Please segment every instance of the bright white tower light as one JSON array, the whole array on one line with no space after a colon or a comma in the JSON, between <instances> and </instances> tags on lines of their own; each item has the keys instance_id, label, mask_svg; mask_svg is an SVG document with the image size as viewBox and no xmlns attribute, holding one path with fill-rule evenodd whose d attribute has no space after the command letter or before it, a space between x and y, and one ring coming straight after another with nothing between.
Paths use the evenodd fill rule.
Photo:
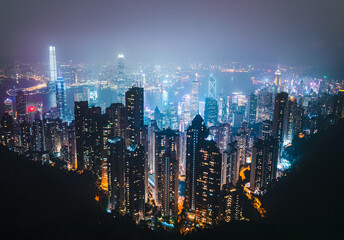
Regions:
<instances>
[{"instance_id":1,"label":"bright white tower light","mask_svg":"<svg viewBox=\"0 0 344 240\"><path fill-rule=\"evenodd\" d=\"M50 80L54 82L56 82L57 78L57 66L56 61L55 46L49 46L50 65Z\"/></svg>"}]
</instances>

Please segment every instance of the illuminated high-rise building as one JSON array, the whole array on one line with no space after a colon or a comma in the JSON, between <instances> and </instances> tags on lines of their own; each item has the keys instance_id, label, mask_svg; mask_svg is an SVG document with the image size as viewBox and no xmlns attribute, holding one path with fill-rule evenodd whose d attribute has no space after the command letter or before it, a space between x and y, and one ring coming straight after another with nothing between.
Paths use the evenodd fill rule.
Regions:
<instances>
[{"instance_id":1,"label":"illuminated high-rise building","mask_svg":"<svg viewBox=\"0 0 344 240\"><path fill-rule=\"evenodd\" d=\"M277 138L280 144L283 143L283 139L284 125L285 121L284 121L286 110L288 99L288 95L286 92L282 92L277 94L275 98L275 102L273 120L273 128L272 130L273 136Z\"/></svg>"},{"instance_id":2,"label":"illuminated high-rise building","mask_svg":"<svg viewBox=\"0 0 344 240\"><path fill-rule=\"evenodd\" d=\"M101 143L101 188L106 191L109 191L108 170L109 166L108 151L109 149L108 140L114 137L113 124L114 123L107 118L102 130Z\"/></svg>"},{"instance_id":3,"label":"illuminated high-rise building","mask_svg":"<svg viewBox=\"0 0 344 240\"><path fill-rule=\"evenodd\" d=\"M126 212L137 222L144 218L145 212L145 176L145 163L146 165L145 156L145 151L143 145L135 145L133 144L125 149L125 186L126 208Z\"/></svg>"},{"instance_id":4,"label":"illuminated high-rise building","mask_svg":"<svg viewBox=\"0 0 344 240\"><path fill-rule=\"evenodd\" d=\"M21 123L25 121L26 115L26 98L23 91L18 91L16 95L16 110L17 114L16 119L17 117L17 122Z\"/></svg>"},{"instance_id":5,"label":"illuminated high-rise building","mask_svg":"<svg viewBox=\"0 0 344 240\"><path fill-rule=\"evenodd\" d=\"M271 136L272 136L272 121L268 120L264 120L266 121L263 121L261 126L260 129L260 137L262 140L266 140L267 139Z\"/></svg>"},{"instance_id":6,"label":"illuminated high-rise building","mask_svg":"<svg viewBox=\"0 0 344 240\"><path fill-rule=\"evenodd\" d=\"M214 74L210 74L209 78L208 87L208 98L211 98L216 99L216 80L213 75Z\"/></svg>"},{"instance_id":7,"label":"illuminated high-rise building","mask_svg":"<svg viewBox=\"0 0 344 240\"><path fill-rule=\"evenodd\" d=\"M240 219L241 211L240 198L240 194L239 190L232 185L231 184L227 184L226 186L225 184L223 191L223 195L221 203L221 219L227 222L234 221L239 221Z\"/></svg>"},{"instance_id":8,"label":"illuminated high-rise building","mask_svg":"<svg viewBox=\"0 0 344 240\"><path fill-rule=\"evenodd\" d=\"M7 147L11 149L13 146L14 148L14 127L13 120L12 116L7 113L6 113L2 116L0 124L0 143Z\"/></svg>"},{"instance_id":9,"label":"illuminated high-rise building","mask_svg":"<svg viewBox=\"0 0 344 240\"><path fill-rule=\"evenodd\" d=\"M338 94L333 96L333 107L334 121L336 122L341 118L344 116L344 90L339 90Z\"/></svg>"},{"instance_id":10,"label":"illuminated high-rise building","mask_svg":"<svg viewBox=\"0 0 344 240\"><path fill-rule=\"evenodd\" d=\"M293 138L296 133L295 130L295 125L297 117L296 116L297 112L297 108L296 99L292 97L287 102L286 110L284 118L283 145L287 145L292 143Z\"/></svg>"},{"instance_id":11,"label":"illuminated high-rise building","mask_svg":"<svg viewBox=\"0 0 344 240\"><path fill-rule=\"evenodd\" d=\"M178 212L178 192L179 178L178 180L179 172L179 134L177 130L172 130L170 128L160 131L155 131L155 198L154 198L156 205L161 208L162 215L167 217L170 216L177 218Z\"/></svg>"},{"instance_id":12,"label":"illuminated high-rise building","mask_svg":"<svg viewBox=\"0 0 344 240\"><path fill-rule=\"evenodd\" d=\"M227 122L226 115L227 110L227 106L225 102L225 98L221 96L220 98L219 96L218 105L218 120L220 123L224 123Z\"/></svg>"},{"instance_id":13,"label":"illuminated high-rise building","mask_svg":"<svg viewBox=\"0 0 344 240\"><path fill-rule=\"evenodd\" d=\"M143 88L136 87L132 87L126 92L125 96L126 96L127 118L127 132L126 145L129 146L132 144L139 144L140 142L140 130L144 125L144 101Z\"/></svg>"},{"instance_id":14,"label":"illuminated high-rise building","mask_svg":"<svg viewBox=\"0 0 344 240\"><path fill-rule=\"evenodd\" d=\"M106 114L112 123L114 135L115 137L119 137L123 139L125 138L126 122L126 109L122 103L113 103L107 108L106 109Z\"/></svg>"},{"instance_id":15,"label":"illuminated high-rise building","mask_svg":"<svg viewBox=\"0 0 344 240\"><path fill-rule=\"evenodd\" d=\"M193 117L192 118L191 111L191 96L188 94L187 94L183 96L183 103L182 114L184 122L185 129L189 124L190 124Z\"/></svg>"},{"instance_id":16,"label":"illuminated high-rise building","mask_svg":"<svg viewBox=\"0 0 344 240\"><path fill-rule=\"evenodd\" d=\"M32 150L35 151L41 152L46 150L45 143L46 142L44 125L42 120L37 119L32 122L31 136L32 138Z\"/></svg>"},{"instance_id":17,"label":"illuminated high-rise building","mask_svg":"<svg viewBox=\"0 0 344 240\"><path fill-rule=\"evenodd\" d=\"M113 138L109 138L106 143L104 143L107 147L106 152L105 150L105 155L107 159L108 180L109 198L109 210L116 210L124 214L125 212L125 201L126 197L125 192L126 188L125 175L126 164L125 159L125 143L123 139L117 137Z\"/></svg>"},{"instance_id":18,"label":"illuminated high-rise building","mask_svg":"<svg viewBox=\"0 0 344 240\"><path fill-rule=\"evenodd\" d=\"M216 98L206 98L205 106L205 110L204 114L205 118L204 118L206 126L209 127L214 126L217 124L218 118L218 105L216 100L214 99Z\"/></svg>"},{"instance_id":19,"label":"illuminated high-rise building","mask_svg":"<svg viewBox=\"0 0 344 240\"><path fill-rule=\"evenodd\" d=\"M14 117L13 107L13 103L12 99L8 98L6 98L4 102L4 113L8 113L8 115L12 116L13 119Z\"/></svg>"},{"instance_id":20,"label":"illuminated high-rise building","mask_svg":"<svg viewBox=\"0 0 344 240\"><path fill-rule=\"evenodd\" d=\"M225 124L221 124L214 126L210 127L209 130L210 133L213 137L215 142L216 142L221 154L226 148L230 141L230 133L231 135L230 129L231 129L229 124L227 123L223 123Z\"/></svg>"},{"instance_id":21,"label":"illuminated high-rise building","mask_svg":"<svg viewBox=\"0 0 344 240\"><path fill-rule=\"evenodd\" d=\"M21 123L20 124L20 145L23 149L24 152L26 152L32 149L31 134L31 127L29 123L25 121Z\"/></svg>"},{"instance_id":22,"label":"illuminated high-rise building","mask_svg":"<svg viewBox=\"0 0 344 240\"><path fill-rule=\"evenodd\" d=\"M125 65L124 56L123 54L119 54L117 60L117 90L118 88L117 95L117 101L121 103L124 103L125 99L126 84L125 73Z\"/></svg>"},{"instance_id":23,"label":"illuminated high-rise building","mask_svg":"<svg viewBox=\"0 0 344 240\"><path fill-rule=\"evenodd\" d=\"M186 145L186 193L184 206L187 210L194 211L196 208L195 204L196 202L195 198L196 196L196 189L197 173L199 170L198 165L199 167L199 162L202 156L200 150L204 145L209 132L206 126L205 126L203 118L199 115L197 115L193 120L191 125L187 128Z\"/></svg>"},{"instance_id":24,"label":"illuminated high-rise building","mask_svg":"<svg viewBox=\"0 0 344 240\"><path fill-rule=\"evenodd\" d=\"M191 86L191 118L195 117L198 113L199 115L199 82L196 74L196 79L192 81Z\"/></svg>"},{"instance_id":25,"label":"illuminated high-rise building","mask_svg":"<svg viewBox=\"0 0 344 240\"><path fill-rule=\"evenodd\" d=\"M169 105L169 109L167 113L168 119L168 125L171 129L176 130L178 129L178 104L175 102L170 102Z\"/></svg>"},{"instance_id":26,"label":"illuminated high-rise building","mask_svg":"<svg viewBox=\"0 0 344 240\"><path fill-rule=\"evenodd\" d=\"M76 138L77 160L77 169L82 171L85 167L85 162L87 151L85 144L86 144L86 138L84 130L85 130L88 113L88 102L86 101L82 101L78 102L75 102L74 110L75 118L75 130Z\"/></svg>"},{"instance_id":27,"label":"illuminated high-rise building","mask_svg":"<svg viewBox=\"0 0 344 240\"><path fill-rule=\"evenodd\" d=\"M117 70L118 68L118 81L121 82L125 81L125 65L124 56L123 54L119 54L118 57Z\"/></svg>"},{"instance_id":28,"label":"illuminated high-rise building","mask_svg":"<svg viewBox=\"0 0 344 240\"><path fill-rule=\"evenodd\" d=\"M278 149L278 143L277 139L273 137L268 137L270 138L263 140L259 138L253 147L251 167L250 180L250 187L253 191L257 190L261 190L266 187L270 182L276 178L277 171Z\"/></svg>"},{"instance_id":29,"label":"illuminated high-rise building","mask_svg":"<svg viewBox=\"0 0 344 240\"><path fill-rule=\"evenodd\" d=\"M239 173L241 164L240 163L240 159L239 154L240 154L237 141L232 141L234 142L229 143L226 150L223 152L222 161L221 183L222 188L224 186L222 185L230 184L234 186L236 186L237 183L239 179Z\"/></svg>"},{"instance_id":30,"label":"illuminated high-rise building","mask_svg":"<svg viewBox=\"0 0 344 240\"><path fill-rule=\"evenodd\" d=\"M55 46L49 46L49 52L50 74L50 81L51 81L55 82L57 79L57 66L56 59Z\"/></svg>"},{"instance_id":31,"label":"illuminated high-rise building","mask_svg":"<svg viewBox=\"0 0 344 240\"><path fill-rule=\"evenodd\" d=\"M273 88L274 92L273 91L274 96L278 93L280 93L282 88L281 77L281 71L278 69L280 68L278 68L275 73L274 86Z\"/></svg>"},{"instance_id":32,"label":"illuminated high-rise building","mask_svg":"<svg viewBox=\"0 0 344 240\"><path fill-rule=\"evenodd\" d=\"M103 115L101 115L101 107L96 107L88 108L88 101L82 101L80 102L75 102L74 112L75 114L75 133L76 137L77 157L77 169L82 170L87 169L91 171L96 175L100 177L101 175L102 157L101 159L102 145L102 135L103 127L106 122Z\"/></svg>"},{"instance_id":33,"label":"illuminated high-rise building","mask_svg":"<svg viewBox=\"0 0 344 240\"><path fill-rule=\"evenodd\" d=\"M275 74L274 85L279 86L281 86L281 72L278 68L275 72Z\"/></svg>"},{"instance_id":34,"label":"illuminated high-rise building","mask_svg":"<svg viewBox=\"0 0 344 240\"><path fill-rule=\"evenodd\" d=\"M57 68L56 57L55 46L49 46L49 59L50 77L50 81L48 84L49 90L53 92L55 92L56 88L55 88L57 77Z\"/></svg>"},{"instance_id":35,"label":"illuminated high-rise building","mask_svg":"<svg viewBox=\"0 0 344 240\"><path fill-rule=\"evenodd\" d=\"M155 171L155 142L156 138L155 137L155 133L160 130L159 129L155 120L152 120L149 127L148 136L149 147L148 152L148 159L149 173L154 173Z\"/></svg>"},{"instance_id":36,"label":"illuminated high-rise building","mask_svg":"<svg viewBox=\"0 0 344 240\"><path fill-rule=\"evenodd\" d=\"M252 126L256 123L257 113L257 96L253 93L251 93L249 97L249 102L248 121L250 125L251 126Z\"/></svg>"},{"instance_id":37,"label":"illuminated high-rise building","mask_svg":"<svg viewBox=\"0 0 344 240\"><path fill-rule=\"evenodd\" d=\"M200 158L196 160L195 181L195 193L196 191L195 200L195 221L201 225L211 225L217 222L219 218L220 193L221 173L221 155L216 145L216 142L210 139L206 139L200 150Z\"/></svg>"},{"instance_id":38,"label":"illuminated high-rise building","mask_svg":"<svg viewBox=\"0 0 344 240\"><path fill-rule=\"evenodd\" d=\"M65 82L64 78L60 77L58 77L56 81L56 97L57 109L59 117L61 120L66 121L68 120L67 107L66 88Z\"/></svg>"},{"instance_id":39,"label":"illuminated high-rise building","mask_svg":"<svg viewBox=\"0 0 344 240\"><path fill-rule=\"evenodd\" d=\"M270 117L270 113L272 108L273 110L273 104L272 106L273 100L273 94L265 89L259 91L257 101L258 99L258 106L257 121L260 122L266 120L271 120Z\"/></svg>"}]
</instances>

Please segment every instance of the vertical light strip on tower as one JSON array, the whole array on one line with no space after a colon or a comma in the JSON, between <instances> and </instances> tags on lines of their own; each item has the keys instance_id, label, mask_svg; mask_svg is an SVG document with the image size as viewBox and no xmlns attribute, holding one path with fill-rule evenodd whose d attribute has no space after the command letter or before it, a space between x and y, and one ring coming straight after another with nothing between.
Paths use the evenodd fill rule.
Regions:
<instances>
[{"instance_id":1,"label":"vertical light strip on tower","mask_svg":"<svg viewBox=\"0 0 344 240\"><path fill-rule=\"evenodd\" d=\"M57 66L56 61L55 46L49 46L49 50L50 64L50 80L55 82L57 79Z\"/></svg>"}]
</instances>

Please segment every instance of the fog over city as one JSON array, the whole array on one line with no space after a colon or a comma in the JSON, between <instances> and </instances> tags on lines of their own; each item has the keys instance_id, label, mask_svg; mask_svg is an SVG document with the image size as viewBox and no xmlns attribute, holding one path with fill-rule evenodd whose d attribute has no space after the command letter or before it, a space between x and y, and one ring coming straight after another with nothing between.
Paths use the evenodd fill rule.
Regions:
<instances>
[{"instance_id":1,"label":"fog over city","mask_svg":"<svg viewBox=\"0 0 344 240\"><path fill-rule=\"evenodd\" d=\"M133 61L165 62L188 62L192 61L213 62L232 60L247 61L252 63L261 62L288 64L310 64L318 66L343 65L344 41L343 13L344 1L300 0L279 1L273 0L230 0L216 0L212 1L200 0L148 0L144 1L134 0L105 0L99 1L89 0L79 1L71 0L47 1L3 0L0 4L0 30L2 34L0 41L0 62L17 61L44 61L46 57L46 47L50 44L55 44L59 50L58 58L62 61L114 61L118 52L122 52Z\"/></svg>"}]
</instances>

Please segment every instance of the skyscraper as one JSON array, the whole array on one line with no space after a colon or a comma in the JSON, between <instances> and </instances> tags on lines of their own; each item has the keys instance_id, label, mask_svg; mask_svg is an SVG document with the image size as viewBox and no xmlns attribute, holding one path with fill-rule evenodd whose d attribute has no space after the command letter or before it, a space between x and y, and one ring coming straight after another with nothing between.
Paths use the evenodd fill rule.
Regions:
<instances>
[{"instance_id":1,"label":"skyscraper","mask_svg":"<svg viewBox=\"0 0 344 240\"><path fill-rule=\"evenodd\" d=\"M205 119L205 123L207 127L215 126L218 120L218 107L217 102L214 98L210 97L212 98L206 98L205 107L205 114L204 112Z\"/></svg>"},{"instance_id":2,"label":"skyscraper","mask_svg":"<svg viewBox=\"0 0 344 240\"><path fill-rule=\"evenodd\" d=\"M284 119L284 128L283 135L284 133L283 140L283 145L287 145L292 143L293 138L296 132L295 131L295 125L297 117L296 116L297 112L297 108L296 99L292 97L288 100L287 104Z\"/></svg>"},{"instance_id":3,"label":"skyscraper","mask_svg":"<svg viewBox=\"0 0 344 240\"><path fill-rule=\"evenodd\" d=\"M214 74L210 74L209 78L208 89L208 98L211 98L216 99L216 80L213 75Z\"/></svg>"},{"instance_id":4,"label":"skyscraper","mask_svg":"<svg viewBox=\"0 0 344 240\"><path fill-rule=\"evenodd\" d=\"M261 190L267 186L272 180L276 178L277 171L278 149L278 143L277 139L273 137L269 137L269 138L265 140L259 139L257 141L254 145L253 149L251 166L250 181L250 187L253 191L257 190Z\"/></svg>"},{"instance_id":5,"label":"skyscraper","mask_svg":"<svg viewBox=\"0 0 344 240\"><path fill-rule=\"evenodd\" d=\"M199 167L199 162L202 156L200 152L201 149L204 145L205 140L208 135L208 130L205 125L203 119L200 115L196 115L192 122L192 124L188 127L187 131L186 156L186 192L185 203L184 207L188 210L193 211L196 209L195 205L196 189L197 173L199 170L198 165Z\"/></svg>"},{"instance_id":6,"label":"skyscraper","mask_svg":"<svg viewBox=\"0 0 344 240\"><path fill-rule=\"evenodd\" d=\"M191 96L188 94L187 94L183 96L183 102L182 115L184 122L185 128L190 124L193 117L191 114Z\"/></svg>"},{"instance_id":7,"label":"skyscraper","mask_svg":"<svg viewBox=\"0 0 344 240\"><path fill-rule=\"evenodd\" d=\"M122 103L113 103L109 106L111 107L106 108L106 114L112 123L114 135L115 137L119 137L123 139L125 138L125 135L127 116L126 117L127 110Z\"/></svg>"},{"instance_id":8,"label":"skyscraper","mask_svg":"<svg viewBox=\"0 0 344 240\"><path fill-rule=\"evenodd\" d=\"M248 121L250 125L251 126L252 126L256 123L257 113L257 96L253 93L251 93L249 97L249 106Z\"/></svg>"},{"instance_id":9,"label":"skyscraper","mask_svg":"<svg viewBox=\"0 0 344 240\"><path fill-rule=\"evenodd\" d=\"M120 82L124 82L125 80L125 65L124 56L123 54L119 54L118 57L118 61L117 65L118 71L118 81Z\"/></svg>"},{"instance_id":10,"label":"skyscraper","mask_svg":"<svg viewBox=\"0 0 344 240\"><path fill-rule=\"evenodd\" d=\"M140 130L144 125L144 101L143 88L136 87L132 87L126 92L125 96L126 96L127 118L127 133L126 146L130 146L132 144L139 144L140 142Z\"/></svg>"},{"instance_id":11,"label":"skyscraper","mask_svg":"<svg viewBox=\"0 0 344 240\"><path fill-rule=\"evenodd\" d=\"M241 207L240 206L240 195L241 195L238 189L234 187L230 184L224 186L223 193L223 197L221 203L221 210L222 219L227 222L233 221L233 220L237 221L240 220Z\"/></svg>"},{"instance_id":12,"label":"skyscraper","mask_svg":"<svg viewBox=\"0 0 344 240\"><path fill-rule=\"evenodd\" d=\"M123 103L126 89L125 68L124 56L123 54L119 54L118 56L117 63L117 87L118 91L117 94L118 102Z\"/></svg>"},{"instance_id":13,"label":"skyscraper","mask_svg":"<svg viewBox=\"0 0 344 240\"><path fill-rule=\"evenodd\" d=\"M217 222L219 216L220 194L221 172L221 155L218 148L216 146L216 142L212 140L207 139L204 143L200 150L200 158L196 160L195 173L196 178L195 187L195 216L196 222L200 224L211 225Z\"/></svg>"},{"instance_id":14,"label":"skyscraper","mask_svg":"<svg viewBox=\"0 0 344 240\"><path fill-rule=\"evenodd\" d=\"M263 121L261 126L260 129L260 137L262 140L266 140L267 139L271 136L272 136L272 121L268 120L264 120L266 121Z\"/></svg>"},{"instance_id":15,"label":"skyscraper","mask_svg":"<svg viewBox=\"0 0 344 240\"><path fill-rule=\"evenodd\" d=\"M221 153L226 149L228 144L230 141L230 133L231 135L230 129L231 129L229 124L227 123L223 123L225 124L221 124L214 126L210 127L209 130L210 133L213 137Z\"/></svg>"},{"instance_id":16,"label":"skyscraper","mask_svg":"<svg viewBox=\"0 0 344 240\"><path fill-rule=\"evenodd\" d=\"M25 121L26 113L26 98L23 92L24 91L18 91L16 95L16 102L17 120L20 124L21 123Z\"/></svg>"},{"instance_id":17,"label":"skyscraper","mask_svg":"<svg viewBox=\"0 0 344 240\"><path fill-rule=\"evenodd\" d=\"M281 87L282 89L281 82L281 71L279 70L279 66L275 73L274 85L273 89L274 91L274 95L276 95L276 94L281 92Z\"/></svg>"},{"instance_id":18,"label":"skyscraper","mask_svg":"<svg viewBox=\"0 0 344 240\"><path fill-rule=\"evenodd\" d=\"M333 96L333 110L335 119L333 120L336 122L341 118L344 116L344 90L339 90L338 94Z\"/></svg>"},{"instance_id":19,"label":"skyscraper","mask_svg":"<svg viewBox=\"0 0 344 240\"><path fill-rule=\"evenodd\" d=\"M197 77L196 75L196 79L192 81L191 86L192 84L191 95L191 118L195 117L198 113L199 115L199 82Z\"/></svg>"},{"instance_id":20,"label":"skyscraper","mask_svg":"<svg viewBox=\"0 0 344 240\"><path fill-rule=\"evenodd\" d=\"M137 222L143 218L145 213L145 174L145 152L144 147L140 145L136 145L132 144L132 145L126 148L125 155L125 184L126 206L126 210L129 215Z\"/></svg>"},{"instance_id":21,"label":"skyscraper","mask_svg":"<svg viewBox=\"0 0 344 240\"><path fill-rule=\"evenodd\" d=\"M66 87L64 78L60 77L58 77L56 81L56 97L57 109L59 117L61 120L66 121L68 120L67 111L67 106L66 91Z\"/></svg>"},{"instance_id":22,"label":"skyscraper","mask_svg":"<svg viewBox=\"0 0 344 240\"><path fill-rule=\"evenodd\" d=\"M54 92L57 89L55 88L57 77L57 66L56 59L55 46L49 46L49 58L50 76L50 81L48 84L49 89Z\"/></svg>"},{"instance_id":23,"label":"skyscraper","mask_svg":"<svg viewBox=\"0 0 344 240\"><path fill-rule=\"evenodd\" d=\"M2 116L0 124L0 143L7 147L11 149L13 146L14 148L14 127L13 120L12 116L7 113L6 113Z\"/></svg>"},{"instance_id":24,"label":"skyscraper","mask_svg":"<svg viewBox=\"0 0 344 240\"><path fill-rule=\"evenodd\" d=\"M86 150L85 147L86 141L86 137L84 131L85 128L88 115L88 102L86 101L81 101L79 102L75 102L74 110L75 118L75 129L76 139L77 159L77 169L82 171L85 167Z\"/></svg>"},{"instance_id":25,"label":"skyscraper","mask_svg":"<svg viewBox=\"0 0 344 240\"><path fill-rule=\"evenodd\" d=\"M162 215L167 217L170 216L177 218L178 212L178 192L179 178L178 180L179 172L179 132L169 128L161 131L155 131L155 199L155 204L161 208Z\"/></svg>"},{"instance_id":26,"label":"skyscraper","mask_svg":"<svg viewBox=\"0 0 344 240\"><path fill-rule=\"evenodd\" d=\"M167 114L168 118L168 125L171 129L176 130L178 129L178 104L175 102L170 102L169 105L169 109Z\"/></svg>"},{"instance_id":27,"label":"skyscraper","mask_svg":"<svg viewBox=\"0 0 344 240\"><path fill-rule=\"evenodd\" d=\"M285 116L286 108L288 100L288 95L286 92L282 92L277 94L275 98L275 102L273 120L273 128L272 130L273 136L277 138L280 144L283 143L284 120Z\"/></svg>"},{"instance_id":28,"label":"skyscraper","mask_svg":"<svg viewBox=\"0 0 344 240\"><path fill-rule=\"evenodd\" d=\"M9 113L7 114L13 117L11 118L14 118L13 106L13 102L12 99L8 98L6 98L4 102L5 107L4 110L5 113Z\"/></svg>"},{"instance_id":29,"label":"skyscraper","mask_svg":"<svg viewBox=\"0 0 344 240\"><path fill-rule=\"evenodd\" d=\"M125 157L125 143L123 139L116 137L112 139L110 137L105 144L107 145L106 155L108 164L108 177L109 199L109 210L116 210L124 214L125 212L125 196L126 198L125 192L126 188L125 175L126 164Z\"/></svg>"},{"instance_id":30,"label":"skyscraper","mask_svg":"<svg viewBox=\"0 0 344 240\"><path fill-rule=\"evenodd\" d=\"M223 153L222 159L221 180L221 186L230 184L234 186L235 186L239 178L240 163L239 161L238 154L237 141L232 141L234 142L229 143L226 150Z\"/></svg>"}]
</instances>

